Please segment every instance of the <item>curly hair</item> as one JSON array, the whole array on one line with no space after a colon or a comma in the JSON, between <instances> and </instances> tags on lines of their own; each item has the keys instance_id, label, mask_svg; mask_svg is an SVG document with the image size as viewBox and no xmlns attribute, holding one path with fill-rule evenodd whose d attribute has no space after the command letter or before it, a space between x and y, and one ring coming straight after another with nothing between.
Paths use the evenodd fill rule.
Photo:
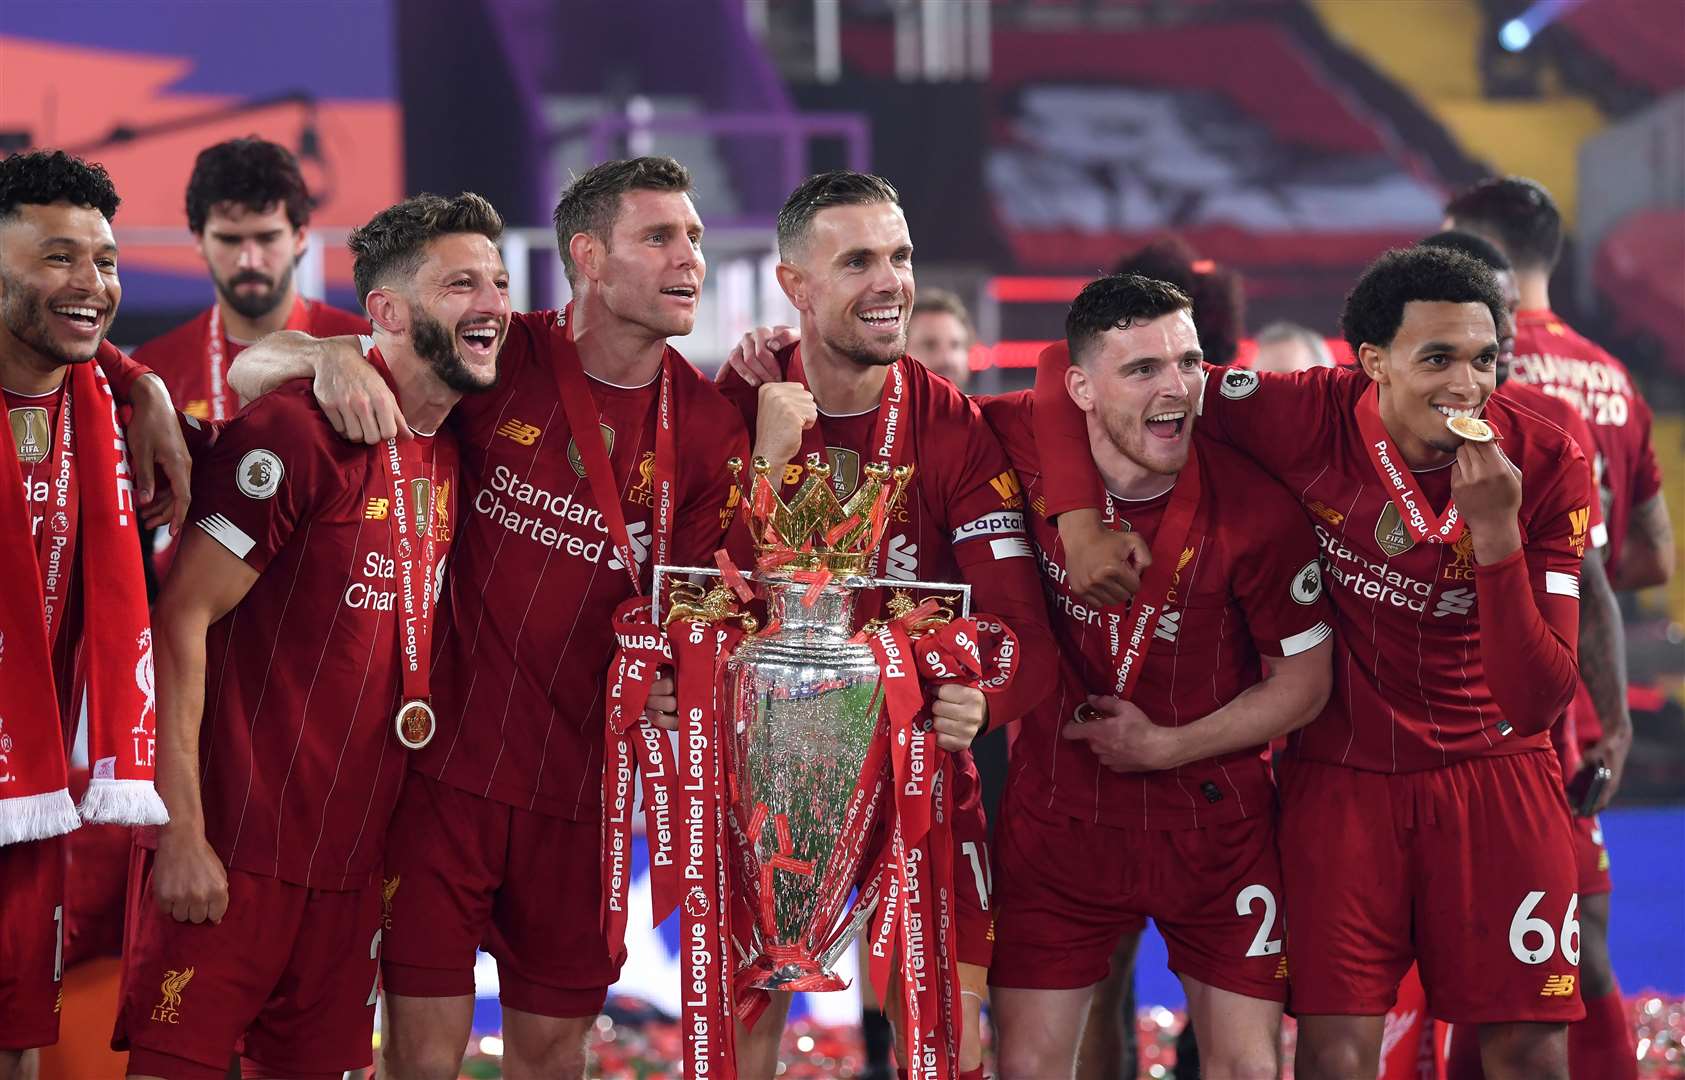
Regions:
<instances>
[{"instance_id":1,"label":"curly hair","mask_svg":"<svg viewBox=\"0 0 1685 1080\"><path fill-rule=\"evenodd\" d=\"M1549 192L1535 181L1520 177L1502 177L1483 180L1459 192L1446 204L1445 212L1457 229L1476 233L1495 243L1519 270L1552 270L1559 258L1563 239L1562 216Z\"/></svg>"},{"instance_id":2,"label":"curly hair","mask_svg":"<svg viewBox=\"0 0 1685 1080\"><path fill-rule=\"evenodd\" d=\"M98 210L108 222L113 219L121 201L110 178L101 165L87 162L61 151L34 151L11 155L0 161L0 221L14 217L21 205L45 205L62 201Z\"/></svg>"},{"instance_id":3,"label":"curly hair","mask_svg":"<svg viewBox=\"0 0 1685 1080\"><path fill-rule=\"evenodd\" d=\"M1066 337L1071 363L1083 363L1095 342L1112 329L1127 329L1171 313L1191 309L1192 302L1188 295L1173 284L1136 274L1115 274L1097 279L1084 287L1072 303L1066 318Z\"/></svg>"},{"instance_id":4,"label":"curly hair","mask_svg":"<svg viewBox=\"0 0 1685 1080\"><path fill-rule=\"evenodd\" d=\"M472 232L486 237L495 244L502 235L504 221L487 199L468 191L451 198L426 193L414 196L379 212L364 225L352 231L347 242L353 257L354 284L359 300L365 302L371 290L413 276L424 260L428 242L443 235Z\"/></svg>"},{"instance_id":5,"label":"curly hair","mask_svg":"<svg viewBox=\"0 0 1685 1080\"><path fill-rule=\"evenodd\" d=\"M568 247L571 237L584 232L607 245L621 209L621 195L634 190L688 193L693 185L687 168L672 157L645 156L631 159L607 161L594 167L578 177L563 191L553 212L555 235L569 284L576 284L576 269Z\"/></svg>"},{"instance_id":6,"label":"curly hair","mask_svg":"<svg viewBox=\"0 0 1685 1080\"><path fill-rule=\"evenodd\" d=\"M202 233L210 210L221 204L234 204L256 214L278 204L284 205L289 224L296 230L307 224L314 204L294 155L283 146L251 135L212 145L198 153L187 187L185 202L189 228L195 233Z\"/></svg>"},{"instance_id":7,"label":"curly hair","mask_svg":"<svg viewBox=\"0 0 1685 1080\"><path fill-rule=\"evenodd\" d=\"M806 237L814 219L822 210L837 206L887 204L899 205L899 193L888 180L873 174L843 170L834 170L813 175L799 185L790 195L777 215L777 238L780 256L787 259Z\"/></svg>"},{"instance_id":8,"label":"curly hair","mask_svg":"<svg viewBox=\"0 0 1685 1080\"><path fill-rule=\"evenodd\" d=\"M1176 285L1192 301L1192 315L1205 357L1211 364L1228 365L1234 361L1244 332L1244 297L1241 279L1236 273L1199 257L1187 243L1174 236L1165 236L1124 256L1112 269L1113 274L1135 274Z\"/></svg>"},{"instance_id":9,"label":"curly hair","mask_svg":"<svg viewBox=\"0 0 1685 1080\"><path fill-rule=\"evenodd\" d=\"M1347 297L1341 317L1341 333L1356 355L1364 343L1383 348L1391 344L1403 320L1405 306L1411 302L1481 303L1489 309L1495 328L1505 324L1505 306L1494 274L1486 265L1461 252L1440 247L1418 246L1387 251L1367 268Z\"/></svg>"}]
</instances>

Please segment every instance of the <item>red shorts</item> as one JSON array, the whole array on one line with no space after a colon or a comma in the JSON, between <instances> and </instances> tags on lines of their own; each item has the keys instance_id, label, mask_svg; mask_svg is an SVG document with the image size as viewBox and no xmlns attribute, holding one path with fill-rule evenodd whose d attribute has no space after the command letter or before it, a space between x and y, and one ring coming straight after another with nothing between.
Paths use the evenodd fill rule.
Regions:
<instances>
[{"instance_id":1,"label":"red shorts","mask_svg":"<svg viewBox=\"0 0 1685 1080\"><path fill-rule=\"evenodd\" d=\"M1122 828L1069 817L1008 786L997 824L996 854L1000 872L998 940L990 985L1027 989L1076 989L1095 985L1107 977L1115 947L1123 937L1139 933L1151 917L1167 943L1170 970L1219 988L1257 999L1283 1001L1288 997L1280 899L1283 893L1273 812L1220 825L1174 830Z\"/></svg>"},{"instance_id":2,"label":"red shorts","mask_svg":"<svg viewBox=\"0 0 1685 1080\"><path fill-rule=\"evenodd\" d=\"M498 960L501 1003L514 1009L560 1019L596 1015L626 956L612 954L600 924L600 824L568 820L510 806L413 772L408 775L388 832L387 868L390 911L382 962L385 985L393 994L418 997L472 996L476 950L482 946Z\"/></svg>"},{"instance_id":3,"label":"red shorts","mask_svg":"<svg viewBox=\"0 0 1685 1080\"><path fill-rule=\"evenodd\" d=\"M319 890L237 870L228 870L229 904L221 923L181 923L157 907L150 880L156 852L136 845L131 863L127 908L127 947L113 1048L131 1050L130 1072L196 1080L195 1065L207 1080L225 1076L231 1056L237 1051L273 1075L310 1076L337 1074L371 1065L380 937L381 891L378 881L356 891Z\"/></svg>"},{"instance_id":4,"label":"red shorts","mask_svg":"<svg viewBox=\"0 0 1685 1080\"><path fill-rule=\"evenodd\" d=\"M0 1050L20 1050L56 1044L59 1033L59 1015L62 1004L63 906L65 878L64 836L0 846Z\"/></svg>"},{"instance_id":5,"label":"red shorts","mask_svg":"<svg viewBox=\"0 0 1685 1080\"><path fill-rule=\"evenodd\" d=\"M992 963L995 939L994 915L991 909L992 868L989 859L988 824L977 786L973 783L967 800L963 783L956 787L963 797L954 812L953 828L955 893L955 927L956 957L959 963L987 969Z\"/></svg>"},{"instance_id":6,"label":"red shorts","mask_svg":"<svg viewBox=\"0 0 1685 1080\"><path fill-rule=\"evenodd\" d=\"M1450 1023L1569 1022L1584 1016L1576 982L1579 950L1578 897L1567 807L1554 754L1546 751L1469 759L1438 769L1390 775L1289 758L1282 765L1280 839L1292 952L1292 1009L1299 1015L1382 1015L1393 1005L1398 984L1413 959L1418 963L1430 1014Z\"/></svg>"},{"instance_id":7,"label":"red shorts","mask_svg":"<svg viewBox=\"0 0 1685 1080\"><path fill-rule=\"evenodd\" d=\"M1609 871L1610 862L1599 820L1595 815L1588 818L1573 816L1571 820L1575 857L1578 875L1578 889L1581 896L1612 893L1612 881Z\"/></svg>"}]
</instances>

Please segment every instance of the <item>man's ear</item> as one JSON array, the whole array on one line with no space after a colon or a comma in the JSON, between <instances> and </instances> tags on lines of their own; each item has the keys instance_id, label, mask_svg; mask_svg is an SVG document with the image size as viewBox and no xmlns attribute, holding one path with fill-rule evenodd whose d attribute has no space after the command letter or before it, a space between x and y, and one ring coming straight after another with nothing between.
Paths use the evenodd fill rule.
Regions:
<instances>
[{"instance_id":1,"label":"man's ear","mask_svg":"<svg viewBox=\"0 0 1685 1080\"><path fill-rule=\"evenodd\" d=\"M1077 406L1085 412L1092 412L1097 405L1093 381L1088 372L1078 363L1072 363L1065 371L1065 385L1068 393Z\"/></svg>"},{"instance_id":2,"label":"man's ear","mask_svg":"<svg viewBox=\"0 0 1685 1080\"><path fill-rule=\"evenodd\" d=\"M568 240L568 251L577 273L583 275L587 280L595 282L600 279L602 271L601 265L604 253L603 246L592 233L582 231L574 234Z\"/></svg>"},{"instance_id":3,"label":"man's ear","mask_svg":"<svg viewBox=\"0 0 1685 1080\"><path fill-rule=\"evenodd\" d=\"M1386 354L1382 349L1372 344L1364 343L1358 348L1357 357L1359 364L1365 373L1378 385L1388 385L1389 378L1386 366Z\"/></svg>"},{"instance_id":4,"label":"man's ear","mask_svg":"<svg viewBox=\"0 0 1685 1080\"><path fill-rule=\"evenodd\" d=\"M811 312L806 276L800 267L780 260L775 269L775 276L781 288L792 305L800 312Z\"/></svg>"},{"instance_id":5,"label":"man's ear","mask_svg":"<svg viewBox=\"0 0 1685 1080\"><path fill-rule=\"evenodd\" d=\"M409 320L409 303L395 291L384 286L370 291L365 300L365 307L373 323L387 334L401 335L407 331Z\"/></svg>"}]
</instances>

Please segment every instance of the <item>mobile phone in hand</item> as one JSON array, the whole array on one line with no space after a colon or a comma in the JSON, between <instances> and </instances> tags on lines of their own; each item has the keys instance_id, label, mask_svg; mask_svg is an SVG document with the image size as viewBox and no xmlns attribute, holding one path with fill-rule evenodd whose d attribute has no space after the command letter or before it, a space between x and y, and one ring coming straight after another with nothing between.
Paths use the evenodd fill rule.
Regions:
<instances>
[{"instance_id":1,"label":"mobile phone in hand","mask_svg":"<svg viewBox=\"0 0 1685 1080\"><path fill-rule=\"evenodd\" d=\"M1593 815L1605 789L1612 778L1612 773L1608 766L1598 762L1587 762L1567 784L1567 799L1576 816L1589 818Z\"/></svg>"}]
</instances>

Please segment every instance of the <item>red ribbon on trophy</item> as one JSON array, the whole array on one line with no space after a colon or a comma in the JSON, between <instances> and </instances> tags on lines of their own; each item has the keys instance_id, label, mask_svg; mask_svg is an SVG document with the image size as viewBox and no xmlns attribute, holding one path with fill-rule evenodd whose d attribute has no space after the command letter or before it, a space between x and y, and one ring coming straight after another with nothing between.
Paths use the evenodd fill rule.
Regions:
<instances>
[{"instance_id":1,"label":"red ribbon on trophy","mask_svg":"<svg viewBox=\"0 0 1685 1080\"><path fill-rule=\"evenodd\" d=\"M682 835L681 1003L686 1075L693 1079L736 1077L731 937L732 896L728 854L724 852L730 798L725 776L720 700L720 668L743 632L724 623L676 622L670 629L681 730L680 828Z\"/></svg>"},{"instance_id":2,"label":"red ribbon on trophy","mask_svg":"<svg viewBox=\"0 0 1685 1080\"><path fill-rule=\"evenodd\" d=\"M682 892L675 850L675 764L671 759L666 735L642 715L659 668L672 664L667 635L652 621L650 599L636 595L621 603L612 618L617 647L605 702L605 753L607 760L603 782L602 878L604 883L601 916L612 954L623 953L631 872L632 820L636 780L642 778L646 841L649 849L653 919L658 925L676 908Z\"/></svg>"}]
</instances>

